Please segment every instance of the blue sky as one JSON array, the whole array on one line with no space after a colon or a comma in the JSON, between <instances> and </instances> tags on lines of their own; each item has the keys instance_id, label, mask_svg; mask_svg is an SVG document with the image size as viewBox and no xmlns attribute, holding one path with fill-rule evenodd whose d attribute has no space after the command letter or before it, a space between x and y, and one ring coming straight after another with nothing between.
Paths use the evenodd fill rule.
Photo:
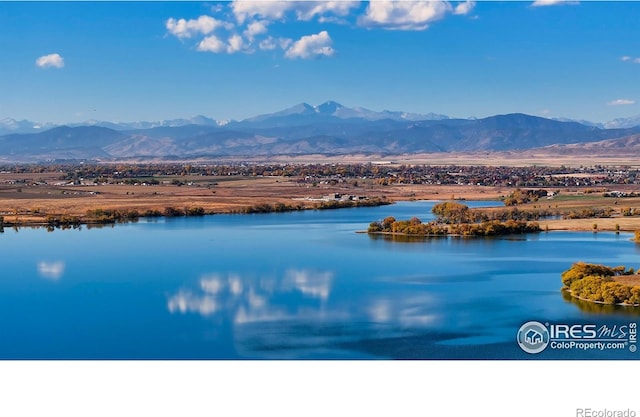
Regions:
<instances>
[{"instance_id":1,"label":"blue sky","mask_svg":"<svg viewBox=\"0 0 640 417\"><path fill-rule=\"evenodd\" d=\"M332 1L328 2L107 2L0 2L0 117L59 123L93 119L115 121L155 120L204 115L218 119L240 119L285 108L304 101L314 105L330 99L351 107L440 113L455 117L478 117L517 112L549 117L565 117L599 122L640 114L640 2L439 2L378 0L373 2Z\"/></svg>"}]
</instances>

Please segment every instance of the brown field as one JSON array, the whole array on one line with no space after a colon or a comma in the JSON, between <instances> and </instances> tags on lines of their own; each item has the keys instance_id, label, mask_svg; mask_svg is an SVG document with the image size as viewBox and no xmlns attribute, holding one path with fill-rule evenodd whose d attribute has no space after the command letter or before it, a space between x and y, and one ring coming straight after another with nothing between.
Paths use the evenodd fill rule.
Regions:
<instances>
[{"instance_id":1,"label":"brown field","mask_svg":"<svg viewBox=\"0 0 640 417\"><path fill-rule=\"evenodd\" d=\"M640 286L640 275L623 275L621 276L615 276L614 278L615 282L617 282L625 285L634 286Z\"/></svg>"},{"instance_id":2,"label":"brown field","mask_svg":"<svg viewBox=\"0 0 640 417\"><path fill-rule=\"evenodd\" d=\"M538 149L533 150L493 152L457 153L426 153L395 155L340 155L332 156L320 155L281 156L271 157L266 162L262 157L248 158L244 161L279 163L373 163L390 164L422 164L445 165L475 165L508 166L546 166L555 167L559 166L574 167L598 165L640 167L640 160L631 152L614 152L606 155L589 153L567 154L563 155L554 149ZM228 161L233 162L233 158Z\"/></svg>"},{"instance_id":3,"label":"brown field","mask_svg":"<svg viewBox=\"0 0 640 417\"><path fill-rule=\"evenodd\" d=\"M348 184L310 186L298 183L295 179L279 177L258 178L236 177L180 177L180 180L190 185L177 186L168 183L153 186L131 185L89 185L83 186L53 185L61 180L50 174L0 174L0 215L4 216L5 224L35 224L44 222L48 215L84 216L88 210L101 209L157 210L162 211L167 207L183 208L200 207L211 213L227 213L239 211L256 204L267 203L302 204L312 208L324 194L335 193L362 195L369 197L384 197L392 201L419 199L435 200L446 199L495 199L506 193L506 189L486 187L397 185L393 186L382 186L360 180L358 187ZM47 184L32 186L5 183L13 180L22 180L46 182Z\"/></svg>"},{"instance_id":4,"label":"brown field","mask_svg":"<svg viewBox=\"0 0 640 417\"><path fill-rule=\"evenodd\" d=\"M378 185L372 180L358 180L358 187L348 181L333 186L320 184L316 186L297 182L296 178L284 177L221 177L187 176L158 178L162 184L153 186L133 185L61 185L61 174L52 173L38 174L12 174L0 173L0 216L4 217L5 226L16 224L21 225L42 224L49 215L85 216L88 210L103 209L158 210L162 212L166 207L184 208L201 207L209 213L224 213L237 212L254 205L265 203L302 204L310 208L319 202L313 200L330 193L352 194L361 196L386 198L391 201L424 200L495 200L512 192L512 188L503 187L436 185ZM613 208L612 218L598 218L567 220L543 220L539 222L542 228L550 230L627 231L640 230L640 217L623 217L620 213L623 207L637 208L640 213L640 198L604 198L600 192L590 194L579 188L562 189L556 198L518 206L519 209L538 208L578 210L584 208ZM609 187L629 192L640 192L640 186ZM461 164L463 160L454 161L456 155L448 155L449 160L438 160L439 164L451 162ZM39 185L11 184L16 181L38 182ZM170 183L177 178L188 185L178 186ZM472 155L463 161L470 164L476 162ZM502 164L495 154L491 160L496 165ZM406 163L400 156L390 162ZM479 154L477 164L481 164ZM354 162L343 160L334 162Z\"/></svg>"}]
</instances>

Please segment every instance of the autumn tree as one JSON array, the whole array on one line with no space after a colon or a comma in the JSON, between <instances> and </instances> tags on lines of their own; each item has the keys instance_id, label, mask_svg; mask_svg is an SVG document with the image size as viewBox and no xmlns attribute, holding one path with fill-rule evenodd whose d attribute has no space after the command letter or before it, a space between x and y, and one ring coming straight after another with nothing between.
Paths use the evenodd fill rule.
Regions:
<instances>
[{"instance_id":1,"label":"autumn tree","mask_svg":"<svg viewBox=\"0 0 640 417\"><path fill-rule=\"evenodd\" d=\"M438 216L438 220L443 223L451 224L452 223L462 223L469 222L469 207L463 204L455 202L445 202L434 205L432 209L432 213Z\"/></svg>"}]
</instances>

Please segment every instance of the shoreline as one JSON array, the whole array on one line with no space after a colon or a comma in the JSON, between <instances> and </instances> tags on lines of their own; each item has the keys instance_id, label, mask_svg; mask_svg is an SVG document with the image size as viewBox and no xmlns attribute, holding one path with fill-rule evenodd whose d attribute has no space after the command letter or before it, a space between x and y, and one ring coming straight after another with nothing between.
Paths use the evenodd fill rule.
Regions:
<instances>
[{"instance_id":1,"label":"shoreline","mask_svg":"<svg viewBox=\"0 0 640 417\"><path fill-rule=\"evenodd\" d=\"M291 211L314 209L317 204L335 204L339 201L325 198L334 194L371 200L380 199L388 203L420 201L501 201L514 191L515 187L474 185L380 184L374 179L360 179L328 184L319 181L315 184L302 183L299 177L191 176L179 177L181 184L173 184L174 178L170 177L156 185L127 184L59 185L53 182L51 173L32 173L28 174L3 174L4 181L26 181L29 185L0 185L0 217L4 217L4 227L24 226L45 227L64 223L71 226L75 224L98 225L106 222L92 220L87 213L99 211L137 212L136 217L144 217L144 212L154 212L156 218L169 208L175 208L180 211L198 209L205 215ZM567 212L583 210L587 208L608 209L613 213L610 218L536 219L543 231L589 231L634 232L640 229L640 196L629 198L606 198L590 189L577 188L553 188L555 197L507 207L519 210L549 210ZM619 189L640 194L640 186ZM624 208L633 212L631 216L621 214ZM502 206L485 210L502 210ZM269 206L278 208L262 210Z\"/></svg>"},{"instance_id":2,"label":"shoreline","mask_svg":"<svg viewBox=\"0 0 640 417\"><path fill-rule=\"evenodd\" d=\"M335 210L366 207L374 207L394 204L396 202L378 199L357 201L340 201L320 202L320 204L289 206L268 203L254 206L248 206L241 210L231 210L219 212L207 211L201 207L188 207L183 210L179 210L172 207L166 208L164 214L150 209L144 210L141 215L136 209L134 216L130 211L122 209L114 209L108 211L117 213L120 217L110 217L107 221L93 218L87 218L88 214L84 216L53 216L48 220L43 221L39 218L26 217L24 221L20 219L9 220L4 216L0 216L0 232L5 228L28 228L68 229L77 228L81 226L96 227L101 227L119 224L134 223L141 219L199 217L218 215L246 215L280 213L311 210ZM170 210L172 214L167 214L166 210ZM144 214L152 211L153 215Z\"/></svg>"},{"instance_id":3,"label":"shoreline","mask_svg":"<svg viewBox=\"0 0 640 417\"><path fill-rule=\"evenodd\" d=\"M124 204L111 207L105 210L128 212L137 210L138 214L132 219L125 220L103 221L87 218L88 214L51 214L47 215L37 214L33 215L27 214L0 214L0 228L33 227L73 228L82 225L93 227L131 222L147 218L193 217L227 214L261 214L311 210L335 210L343 208L352 208L388 205L403 202L410 202L446 201L449 199L427 198L393 198L382 200L373 198L360 205L356 202L352 205L332 207L320 207L317 203L310 206L309 201L297 201L304 204L294 205L282 203L275 196L272 203L263 203L252 206L227 205L226 207L215 203L214 208L209 208L207 204L203 206L183 206L185 211L196 209L202 210L201 214L188 214L166 215L158 212L158 205L136 205L134 210ZM640 217L621 218L616 217L608 218L562 219L541 219L536 221L540 226L540 232L563 231L569 231L584 232L591 231L595 234L599 232L632 233L640 229ZM464 235L452 234L416 235L388 232L378 232L370 233L365 230L355 232L385 235L400 235L410 237L468 237ZM460 197L454 201L500 201L499 199L487 197L481 199ZM272 206L270 210L255 210L253 206ZM154 212L157 214L144 216L144 212ZM64 221L64 217L72 217L73 221ZM285 209L277 209L278 204ZM174 207L165 207L166 210ZM596 223L598 228L593 229Z\"/></svg>"},{"instance_id":4,"label":"shoreline","mask_svg":"<svg viewBox=\"0 0 640 417\"><path fill-rule=\"evenodd\" d=\"M590 300L576 295L569 289L565 287L560 290L568 294L573 298L586 302L602 305L610 306L633 307L640 307L640 304L617 303L606 303L602 301L600 301Z\"/></svg>"}]
</instances>

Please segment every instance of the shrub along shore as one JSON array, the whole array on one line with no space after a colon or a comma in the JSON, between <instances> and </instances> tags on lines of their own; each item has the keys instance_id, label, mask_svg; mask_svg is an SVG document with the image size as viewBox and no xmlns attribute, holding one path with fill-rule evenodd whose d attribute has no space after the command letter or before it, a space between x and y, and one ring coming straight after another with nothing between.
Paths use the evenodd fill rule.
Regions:
<instances>
[{"instance_id":1,"label":"shrub along shore","mask_svg":"<svg viewBox=\"0 0 640 417\"><path fill-rule=\"evenodd\" d=\"M0 231L5 227L45 227L49 230L60 229L78 228L82 225L95 226L120 223L135 222L142 218L173 217L192 217L217 214L199 206L182 208L166 207L162 210L152 209L141 211L134 209L104 209L100 208L87 210L86 215L78 216L65 214L59 215L47 215L42 222L30 222L26 224L14 221L6 221L4 217L0 215ZM260 203L240 209L228 212L230 214L244 214L275 213L305 210L325 210L346 208L378 206L392 204L389 200L377 198L363 200L325 201L312 205L273 203L275 204Z\"/></svg>"},{"instance_id":2,"label":"shrub along shore","mask_svg":"<svg viewBox=\"0 0 640 417\"><path fill-rule=\"evenodd\" d=\"M624 266L611 267L603 265L578 262L562 273L563 290L568 292L572 296L579 299L597 303L640 307L640 277L632 267L628 269Z\"/></svg>"},{"instance_id":3,"label":"shrub along shore","mask_svg":"<svg viewBox=\"0 0 640 417\"><path fill-rule=\"evenodd\" d=\"M445 202L434 205L432 211L438 218L434 221L424 223L417 217L399 221L392 217L388 217L381 221L375 221L370 224L367 232L371 234L383 234L417 236L444 236L448 235L469 236L492 236L538 232L542 230L538 223L524 220L530 218L530 213L519 211L514 209L502 212L494 212L491 217L486 213L476 210L472 210L466 205L455 202Z\"/></svg>"}]
</instances>

